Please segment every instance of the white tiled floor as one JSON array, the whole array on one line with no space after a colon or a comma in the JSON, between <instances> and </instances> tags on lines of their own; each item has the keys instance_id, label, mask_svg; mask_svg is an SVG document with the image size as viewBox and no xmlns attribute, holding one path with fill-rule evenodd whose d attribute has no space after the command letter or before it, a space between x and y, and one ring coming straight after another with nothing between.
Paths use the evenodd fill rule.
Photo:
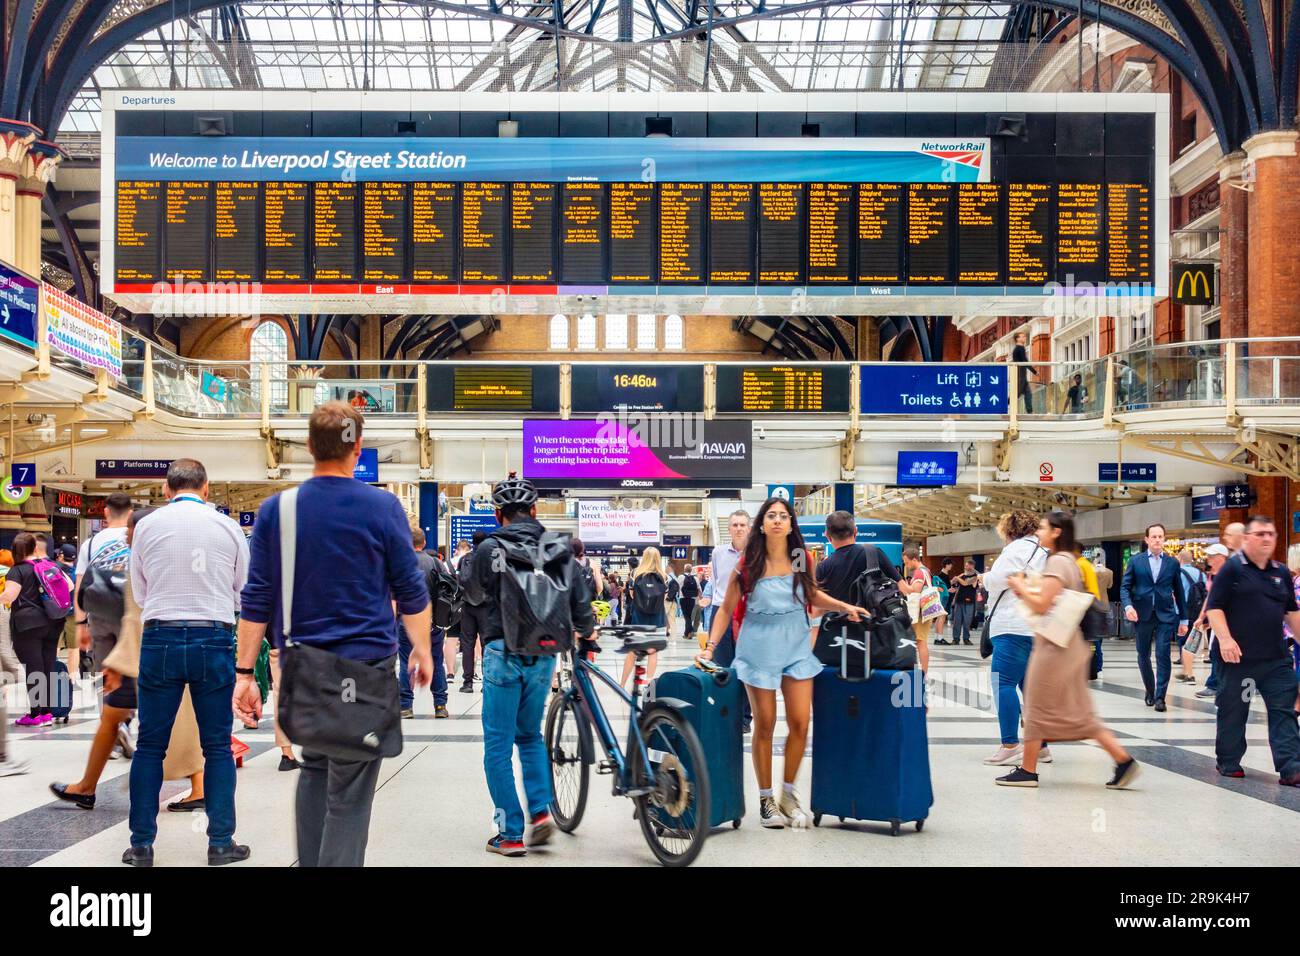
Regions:
<instances>
[{"instance_id":1,"label":"white tiled floor","mask_svg":"<svg viewBox=\"0 0 1300 956\"><path fill-rule=\"evenodd\" d=\"M829 818L815 831L764 831L755 822L756 783L746 772L747 817L740 830L715 830L699 859L699 865L889 865L893 864L1018 865L1293 865L1300 840L1300 791L1279 787L1267 749L1266 730L1258 704L1248 731L1247 781L1229 781L1216 776L1213 765L1214 705L1192 697L1200 686L1173 685L1168 713L1158 714L1143 705L1132 643L1109 643L1105 679L1093 693L1099 712L1145 766L1135 790L1115 793L1102 788L1112 766L1105 753L1091 744L1057 745L1037 791L998 788L991 781L1004 770L980 763L997 744L997 725L988 696L987 667L973 648L933 648L931 676L947 688L984 687L960 704L934 697L929 715L930 753L935 802L923 833L891 838L880 824L835 825ZM428 693L417 698L417 718L404 724L408 739L402 756L386 762L373 808L368 865L646 865L654 862L632 817L631 801L609 795L607 776L593 776L586 817L575 835L562 835L523 861L505 860L482 851L493 817L481 766L480 694L460 694L453 688L448 700L454 719L434 721ZM78 777L94 726L93 712L65 728L32 733L13 729L14 750L33 762L29 775L0 779L0 863L115 867L127 842L126 760L110 762L100 788L100 805L89 813L51 799L46 784ZM238 839L254 847L251 865L282 866L294 864L293 803L296 773L281 773L268 721L261 730L237 732L255 751L238 773ZM156 845L157 865L202 865L205 845L202 816L163 813ZM663 656L661 667L685 666L693 649L680 639ZM798 780L807 800L811 767L805 759ZM184 784L168 783L164 801L184 794ZM622 660L606 652L601 665L616 672ZM605 700L611 715L619 713L610 693ZM11 716L20 693L10 688Z\"/></svg>"}]
</instances>

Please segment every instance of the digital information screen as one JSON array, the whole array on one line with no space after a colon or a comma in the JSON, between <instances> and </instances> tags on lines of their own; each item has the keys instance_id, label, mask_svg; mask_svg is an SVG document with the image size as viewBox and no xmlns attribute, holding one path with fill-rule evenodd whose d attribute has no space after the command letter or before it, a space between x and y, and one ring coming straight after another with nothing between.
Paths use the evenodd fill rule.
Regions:
<instances>
[{"instance_id":1,"label":"digital information screen","mask_svg":"<svg viewBox=\"0 0 1300 956\"><path fill-rule=\"evenodd\" d=\"M1107 279L1113 281L1129 281L1148 282L1152 280L1151 244L1152 228L1150 187L1143 183L1107 183L1106 216Z\"/></svg>"},{"instance_id":2,"label":"digital information screen","mask_svg":"<svg viewBox=\"0 0 1300 956\"><path fill-rule=\"evenodd\" d=\"M659 202L659 236L660 270L659 281L665 284L698 283L703 282L704 240L705 220L703 206L705 185L701 183L665 183L660 187Z\"/></svg>"},{"instance_id":3,"label":"digital information screen","mask_svg":"<svg viewBox=\"0 0 1300 956\"><path fill-rule=\"evenodd\" d=\"M804 270L803 238L806 228L806 219L804 205L804 183L763 183L758 185L758 282L766 284L797 284L803 282Z\"/></svg>"},{"instance_id":4,"label":"digital information screen","mask_svg":"<svg viewBox=\"0 0 1300 956\"><path fill-rule=\"evenodd\" d=\"M408 184L399 182L364 182L362 186L362 280L366 282L395 283L404 279L408 272L406 264L406 251Z\"/></svg>"},{"instance_id":5,"label":"digital information screen","mask_svg":"<svg viewBox=\"0 0 1300 956\"><path fill-rule=\"evenodd\" d=\"M468 283L483 283L504 282L506 253L505 236L507 205L507 185L502 183L468 182L461 185L461 233L460 237L462 269L461 280Z\"/></svg>"},{"instance_id":6,"label":"digital information screen","mask_svg":"<svg viewBox=\"0 0 1300 956\"><path fill-rule=\"evenodd\" d=\"M604 262L606 225L605 204L605 188L601 183L566 183L562 185L561 257L563 281L567 283L601 283L605 276Z\"/></svg>"},{"instance_id":7,"label":"digital information screen","mask_svg":"<svg viewBox=\"0 0 1300 956\"><path fill-rule=\"evenodd\" d=\"M1060 183L1057 188L1057 238L1056 253L1058 274L1080 281L1101 281L1104 277L1104 187L1098 183Z\"/></svg>"},{"instance_id":8,"label":"digital information screen","mask_svg":"<svg viewBox=\"0 0 1300 956\"><path fill-rule=\"evenodd\" d=\"M358 281L357 255L357 206L358 184L354 182L318 182L313 185L313 282L354 283Z\"/></svg>"},{"instance_id":9,"label":"digital information screen","mask_svg":"<svg viewBox=\"0 0 1300 956\"><path fill-rule=\"evenodd\" d=\"M213 278L219 282L255 282L260 277L259 258L261 211L261 184L253 182L216 182L214 186L214 209Z\"/></svg>"},{"instance_id":10,"label":"digital information screen","mask_svg":"<svg viewBox=\"0 0 1300 956\"><path fill-rule=\"evenodd\" d=\"M657 280L657 211L655 186L650 183L611 183L609 187L609 209L610 253L609 280L614 283L649 283Z\"/></svg>"},{"instance_id":11,"label":"digital information screen","mask_svg":"<svg viewBox=\"0 0 1300 956\"><path fill-rule=\"evenodd\" d=\"M263 206L264 278L270 282L301 283L307 281L306 267L307 253L307 202L310 183L268 182L263 184Z\"/></svg>"},{"instance_id":12,"label":"digital information screen","mask_svg":"<svg viewBox=\"0 0 1300 956\"><path fill-rule=\"evenodd\" d=\"M708 283L713 284L754 283L753 251L754 229L754 185L750 183L710 183L709 188L709 268Z\"/></svg>"},{"instance_id":13,"label":"digital information screen","mask_svg":"<svg viewBox=\"0 0 1300 956\"><path fill-rule=\"evenodd\" d=\"M160 244L163 183L157 182L118 182L115 206L115 271L118 279L130 282L156 282L160 277Z\"/></svg>"},{"instance_id":14,"label":"digital information screen","mask_svg":"<svg viewBox=\"0 0 1300 956\"><path fill-rule=\"evenodd\" d=\"M211 184L206 182L177 181L165 183L164 224L164 275L171 281L204 281L209 278L208 257L209 244L207 238L210 232Z\"/></svg>"},{"instance_id":15,"label":"digital information screen","mask_svg":"<svg viewBox=\"0 0 1300 956\"><path fill-rule=\"evenodd\" d=\"M1048 281L1053 272L1052 248L1054 243L1051 186L1045 183L1011 183L1007 187L1007 284L1012 285L1042 285Z\"/></svg>"},{"instance_id":16,"label":"digital information screen","mask_svg":"<svg viewBox=\"0 0 1300 956\"><path fill-rule=\"evenodd\" d=\"M454 283L457 277L456 206L457 191L456 184L447 182L416 183L411 183L411 280L418 283Z\"/></svg>"},{"instance_id":17,"label":"digital information screen","mask_svg":"<svg viewBox=\"0 0 1300 956\"><path fill-rule=\"evenodd\" d=\"M958 249L957 280L958 284L1000 284L1004 278L1001 264L1002 236L1002 187L997 184L974 183L957 185L957 231L960 238Z\"/></svg>"},{"instance_id":18,"label":"digital information screen","mask_svg":"<svg viewBox=\"0 0 1300 956\"><path fill-rule=\"evenodd\" d=\"M623 409L631 411L699 412L703 410L703 367L655 364L616 366L577 364L572 365L572 407L574 412L590 413Z\"/></svg>"},{"instance_id":19,"label":"digital information screen","mask_svg":"<svg viewBox=\"0 0 1300 956\"><path fill-rule=\"evenodd\" d=\"M907 278L910 283L923 284L950 284L953 278L951 240L952 212L952 185L945 183L908 183L907 249Z\"/></svg>"},{"instance_id":20,"label":"digital information screen","mask_svg":"<svg viewBox=\"0 0 1300 956\"><path fill-rule=\"evenodd\" d=\"M903 276L901 238L903 184L859 184L858 189L858 281L884 284L899 283Z\"/></svg>"},{"instance_id":21,"label":"digital information screen","mask_svg":"<svg viewBox=\"0 0 1300 956\"><path fill-rule=\"evenodd\" d=\"M849 367L837 365L824 366L800 365L779 366L721 365L717 366L716 399L718 413L774 412L779 413L826 413L847 411L849 407Z\"/></svg>"},{"instance_id":22,"label":"digital information screen","mask_svg":"<svg viewBox=\"0 0 1300 956\"><path fill-rule=\"evenodd\" d=\"M504 412L528 412L559 413L559 367L555 365L544 366L442 363L436 375L430 373L427 390L427 404L430 411Z\"/></svg>"},{"instance_id":23,"label":"digital information screen","mask_svg":"<svg viewBox=\"0 0 1300 956\"><path fill-rule=\"evenodd\" d=\"M556 185L549 183L513 183L511 187L511 238L513 251L511 281L518 283L553 283L556 274L553 248L555 199Z\"/></svg>"},{"instance_id":24,"label":"digital information screen","mask_svg":"<svg viewBox=\"0 0 1300 956\"><path fill-rule=\"evenodd\" d=\"M818 284L850 284L855 280L852 257L853 241L853 185L833 183L826 184L813 183L808 186L808 282Z\"/></svg>"}]
</instances>

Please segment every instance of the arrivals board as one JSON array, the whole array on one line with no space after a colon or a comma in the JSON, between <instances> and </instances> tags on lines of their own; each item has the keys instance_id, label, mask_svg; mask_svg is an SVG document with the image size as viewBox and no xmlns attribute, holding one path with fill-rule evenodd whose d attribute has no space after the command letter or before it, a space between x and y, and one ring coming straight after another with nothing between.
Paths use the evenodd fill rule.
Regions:
<instances>
[{"instance_id":1,"label":"arrivals board","mask_svg":"<svg viewBox=\"0 0 1300 956\"><path fill-rule=\"evenodd\" d=\"M724 413L791 413L848 412L850 368L846 365L796 365L774 366L718 364L716 375L716 394L717 412Z\"/></svg>"},{"instance_id":2,"label":"arrivals board","mask_svg":"<svg viewBox=\"0 0 1300 956\"><path fill-rule=\"evenodd\" d=\"M559 367L554 365L517 365L438 363L436 369L430 369L427 386L427 405L429 411L502 412L559 412Z\"/></svg>"},{"instance_id":3,"label":"arrivals board","mask_svg":"<svg viewBox=\"0 0 1300 956\"><path fill-rule=\"evenodd\" d=\"M716 287L723 293L767 286L863 287L892 286L942 287L1039 286L1073 280L1151 283L1155 276L1154 184L1132 159L1045 170L1041 183L990 171L989 140L974 139L969 152L933 150L919 139L900 152L894 139L826 140L797 147L776 139L600 140L603 152L585 139L523 138L512 144L466 139L446 141L473 159L483 150L482 177L469 175L445 152L420 165L410 150L397 151L401 163L380 161L386 139L339 140L121 136L117 141L112 247L112 283L129 292L164 278L187 281L260 282L270 291L313 288L443 293L461 286L527 286L542 294L566 287L580 294L600 294L611 286ZM330 155L369 159L345 175L331 173ZM265 142L318 151L299 157L266 153ZM615 179L618 170L647 174L640 162L657 158L653 177Z\"/></svg>"}]
</instances>

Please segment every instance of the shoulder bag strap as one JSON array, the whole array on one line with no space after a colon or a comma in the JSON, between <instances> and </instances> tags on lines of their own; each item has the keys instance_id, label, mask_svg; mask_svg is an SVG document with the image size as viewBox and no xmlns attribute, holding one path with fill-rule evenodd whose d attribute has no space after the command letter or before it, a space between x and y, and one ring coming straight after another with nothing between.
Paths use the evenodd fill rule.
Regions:
<instances>
[{"instance_id":1,"label":"shoulder bag strap","mask_svg":"<svg viewBox=\"0 0 1300 956\"><path fill-rule=\"evenodd\" d=\"M281 493L279 497L279 522L281 565L281 595L282 633L286 646L291 644L290 636L292 631L292 606L294 590L296 553L296 499L299 488L293 487Z\"/></svg>"}]
</instances>

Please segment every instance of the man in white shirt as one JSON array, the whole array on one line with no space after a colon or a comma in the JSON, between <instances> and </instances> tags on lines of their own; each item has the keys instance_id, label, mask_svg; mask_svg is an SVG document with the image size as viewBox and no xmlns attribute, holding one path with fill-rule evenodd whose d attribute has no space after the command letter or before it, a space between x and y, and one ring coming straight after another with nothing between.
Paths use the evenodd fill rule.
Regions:
<instances>
[{"instance_id":1,"label":"man in white shirt","mask_svg":"<svg viewBox=\"0 0 1300 956\"><path fill-rule=\"evenodd\" d=\"M710 602L722 606L732 576L741 558L750 532L751 518L747 511L739 509L730 515L728 524L729 542L714 549L710 566L710 576L712 583ZM735 640L730 624L714 650L712 660L721 666L730 667L735 656ZM751 724L751 708L746 695L743 711L743 724L746 733Z\"/></svg>"},{"instance_id":2,"label":"man in white shirt","mask_svg":"<svg viewBox=\"0 0 1300 956\"><path fill-rule=\"evenodd\" d=\"M164 490L170 503L139 521L134 532L130 571L134 597L140 606L143 626L138 687L140 723L136 753L130 773L130 814L131 846L123 855L124 864L152 867L163 759L184 690L189 686L205 760L205 780L209 865L221 865L248 859L250 848L235 843L235 768L230 748L231 702L235 681L234 628L240 592L247 580L250 548L238 523L207 505L208 479L204 466L195 459L175 459L168 471Z\"/></svg>"}]
</instances>

